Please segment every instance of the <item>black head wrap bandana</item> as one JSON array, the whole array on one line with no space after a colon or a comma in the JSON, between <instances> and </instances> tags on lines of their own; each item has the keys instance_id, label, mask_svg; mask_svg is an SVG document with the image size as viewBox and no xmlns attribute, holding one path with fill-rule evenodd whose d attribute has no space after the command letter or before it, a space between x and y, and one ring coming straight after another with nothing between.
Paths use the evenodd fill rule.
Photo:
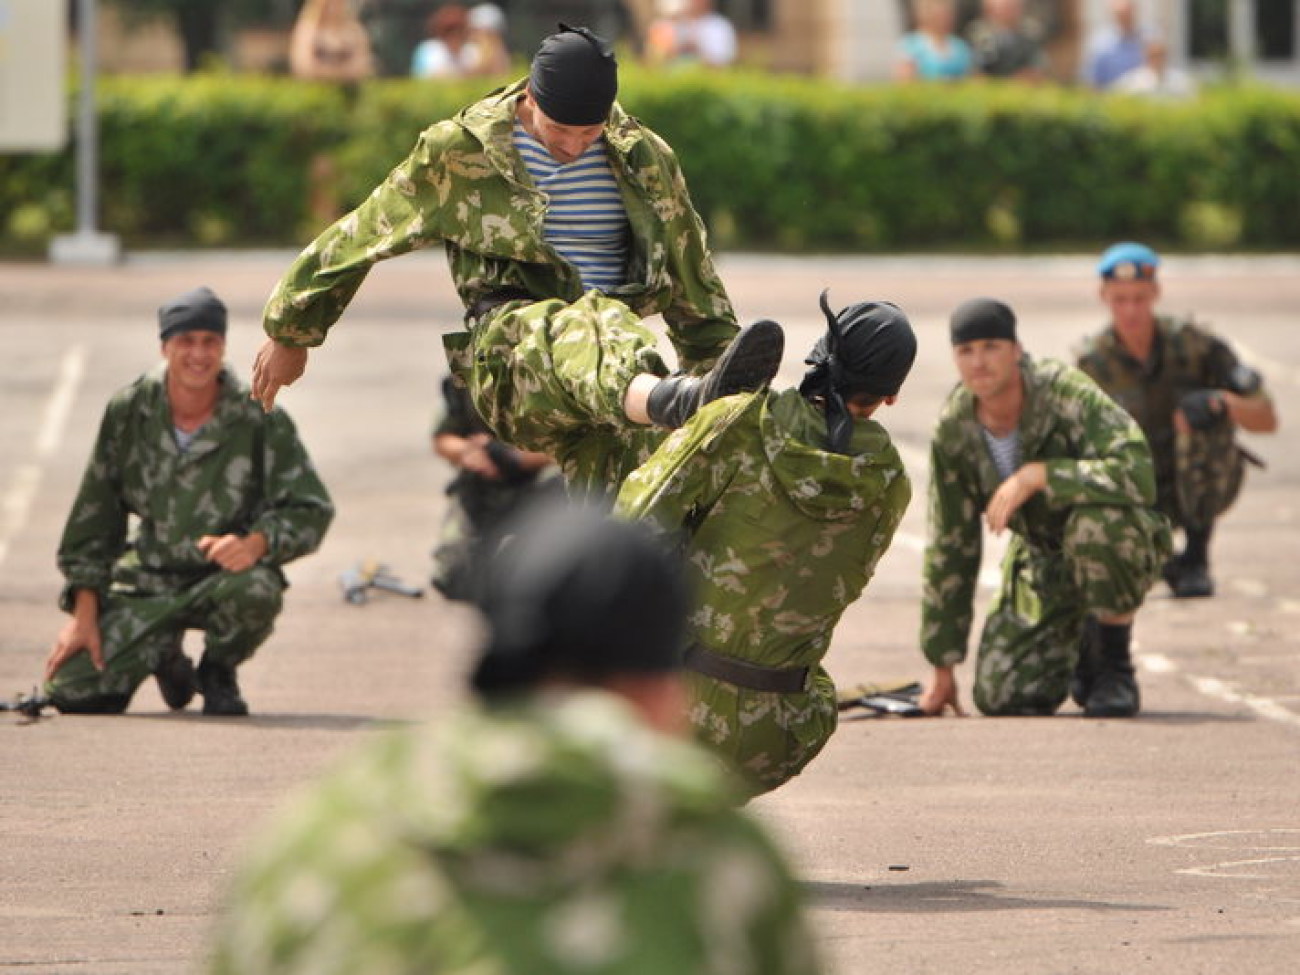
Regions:
<instances>
[{"instance_id":1,"label":"black head wrap bandana","mask_svg":"<svg viewBox=\"0 0 1300 975\"><path fill-rule=\"evenodd\" d=\"M604 123L617 94L617 64L612 46L585 27L573 28L561 23L558 32L545 38L532 61L528 88L541 111L554 122L564 125L585 126Z\"/></svg>"},{"instance_id":2,"label":"black head wrap bandana","mask_svg":"<svg viewBox=\"0 0 1300 975\"><path fill-rule=\"evenodd\" d=\"M977 340L1000 340L1017 341L1017 319L1012 309L1003 302L990 298L975 298L962 303L952 314L950 320L950 331L951 341L954 346Z\"/></svg>"},{"instance_id":3,"label":"black head wrap bandana","mask_svg":"<svg viewBox=\"0 0 1300 975\"><path fill-rule=\"evenodd\" d=\"M614 520L596 510L549 500L530 506L507 526L505 546L489 567L479 601L490 630L490 639L470 679L475 692L488 697L525 692L547 677L562 677L581 683L595 683L614 674L648 674L675 671L682 665L688 597L679 559L639 523Z\"/></svg>"},{"instance_id":4,"label":"black head wrap bandana","mask_svg":"<svg viewBox=\"0 0 1300 975\"><path fill-rule=\"evenodd\" d=\"M911 368L917 352L916 338L908 319L901 309L889 302L863 302L849 306L836 315L830 310L825 289L820 296L820 305L829 328L804 360L810 367L801 383L800 391L807 398L821 398L825 404L829 450L847 455L853 429L853 418L846 405L845 399L859 393L881 398L897 395Z\"/></svg>"},{"instance_id":5,"label":"black head wrap bandana","mask_svg":"<svg viewBox=\"0 0 1300 975\"><path fill-rule=\"evenodd\" d=\"M199 287L172 299L160 307L158 312L160 340L164 341L177 334L192 331L209 331L224 336L227 330L227 309L223 302L207 287Z\"/></svg>"}]
</instances>

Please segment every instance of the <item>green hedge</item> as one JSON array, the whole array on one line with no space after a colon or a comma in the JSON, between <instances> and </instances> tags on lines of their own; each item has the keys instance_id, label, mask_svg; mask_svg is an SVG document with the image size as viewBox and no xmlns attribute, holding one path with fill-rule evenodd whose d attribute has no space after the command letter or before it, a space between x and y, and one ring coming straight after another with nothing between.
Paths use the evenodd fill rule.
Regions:
<instances>
[{"instance_id":1,"label":"green hedge","mask_svg":"<svg viewBox=\"0 0 1300 975\"><path fill-rule=\"evenodd\" d=\"M676 147L697 204L720 247L793 250L1002 249L1090 246L1125 235L1183 248L1294 248L1300 237L1300 94L1250 87L1216 90L1185 104L1099 97L1073 90L989 84L960 87L846 87L797 78L736 74L651 75L634 68L625 71L621 102ZM355 93L282 79L203 76L189 79L107 79L100 88L103 225L132 245L302 243L322 225L330 208L354 206L405 154L422 128L486 92L483 83L373 82ZM42 247L48 235L73 226L72 149L57 155L0 157L0 206L7 249Z\"/></svg>"}]
</instances>

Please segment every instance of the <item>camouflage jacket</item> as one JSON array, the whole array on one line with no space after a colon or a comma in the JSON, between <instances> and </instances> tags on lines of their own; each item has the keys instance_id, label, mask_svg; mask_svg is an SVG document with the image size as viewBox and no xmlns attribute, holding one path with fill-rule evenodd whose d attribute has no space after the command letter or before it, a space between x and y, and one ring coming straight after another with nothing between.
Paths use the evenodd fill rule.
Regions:
<instances>
[{"instance_id":1,"label":"camouflage jacket","mask_svg":"<svg viewBox=\"0 0 1300 975\"><path fill-rule=\"evenodd\" d=\"M1232 388L1232 375L1240 361L1228 344L1205 328L1189 320L1160 316L1156 323L1156 337L1148 362L1138 362L1123 346L1111 326L1091 337L1078 355L1078 367L1087 374L1137 421L1151 446L1159 482L1168 484L1174 477L1175 455L1173 416L1183 395L1194 390ZM1262 389L1253 395L1267 396Z\"/></svg>"},{"instance_id":2,"label":"camouflage jacket","mask_svg":"<svg viewBox=\"0 0 1300 975\"><path fill-rule=\"evenodd\" d=\"M715 653L772 668L818 667L828 649L832 632L844 609L861 594L900 521L912 494L909 479L885 429L873 420L856 423L848 456L825 450L825 416L792 388L783 392L729 397L708 406L665 441L650 459L626 479L615 508L622 516L649 519L668 532L681 532L688 552L688 572L699 608L692 621L692 638Z\"/></svg>"},{"instance_id":3,"label":"camouflage jacket","mask_svg":"<svg viewBox=\"0 0 1300 975\"><path fill-rule=\"evenodd\" d=\"M583 292L579 271L545 242L542 232L547 197L535 187L511 141L516 102L525 84L520 80L425 130L412 152L360 206L322 233L296 260L270 297L263 319L266 333L285 345L320 345L377 261L442 242L458 292L468 309L478 299L506 289L522 290L538 299L576 300ZM615 105L605 129L613 172L621 190L631 230L628 284L609 293L643 317L662 312L683 369L710 363L736 333L734 312L708 252L702 223L693 208L676 157L665 142Z\"/></svg>"},{"instance_id":4,"label":"camouflage jacket","mask_svg":"<svg viewBox=\"0 0 1300 975\"><path fill-rule=\"evenodd\" d=\"M325 975L366 972L418 972L442 975L616 975L653 972L783 975L818 971L797 885L757 823L734 807L735 795L715 760L689 743L652 732L620 700L602 692L582 691L487 708L466 708L431 727L407 727L383 733L286 808L250 851L220 923L209 975Z\"/></svg>"},{"instance_id":5,"label":"camouflage jacket","mask_svg":"<svg viewBox=\"0 0 1300 975\"><path fill-rule=\"evenodd\" d=\"M1021 464L1044 461L1047 472L1047 488L1026 502L1011 519L1010 527L1036 554L1058 553L1071 507L1082 504L1153 506L1156 495L1151 453L1138 425L1081 372L1054 360L1033 361L1027 354L1020 363L1026 396L1019 426ZM928 542L924 558L921 642L926 657L934 665L954 665L965 658L972 619L972 603L982 552L982 516L1001 479L983 441L972 394L961 384L947 398L932 438L928 515Z\"/></svg>"},{"instance_id":6,"label":"camouflage jacket","mask_svg":"<svg viewBox=\"0 0 1300 975\"><path fill-rule=\"evenodd\" d=\"M103 593L111 586L151 593L169 593L219 569L196 548L201 535L263 532L269 547L263 562L277 566L316 550L333 516L333 505L287 414L277 408L267 415L226 368L220 375L222 390L213 415L184 454L177 445L165 389L165 365L139 378L110 400L58 549L58 564L67 582L59 603L70 610L73 589L84 588ZM138 519L133 535L128 539L128 518Z\"/></svg>"}]
</instances>

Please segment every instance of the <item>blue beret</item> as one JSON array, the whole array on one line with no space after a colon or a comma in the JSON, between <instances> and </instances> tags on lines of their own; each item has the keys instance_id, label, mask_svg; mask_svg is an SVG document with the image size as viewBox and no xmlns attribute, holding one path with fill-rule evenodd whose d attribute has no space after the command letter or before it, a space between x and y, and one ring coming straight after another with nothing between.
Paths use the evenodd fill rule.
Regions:
<instances>
[{"instance_id":1,"label":"blue beret","mask_svg":"<svg viewBox=\"0 0 1300 975\"><path fill-rule=\"evenodd\" d=\"M1104 279L1123 280L1154 280L1161 258L1150 248L1137 242L1122 242L1114 245L1105 251L1098 264L1098 272Z\"/></svg>"}]
</instances>

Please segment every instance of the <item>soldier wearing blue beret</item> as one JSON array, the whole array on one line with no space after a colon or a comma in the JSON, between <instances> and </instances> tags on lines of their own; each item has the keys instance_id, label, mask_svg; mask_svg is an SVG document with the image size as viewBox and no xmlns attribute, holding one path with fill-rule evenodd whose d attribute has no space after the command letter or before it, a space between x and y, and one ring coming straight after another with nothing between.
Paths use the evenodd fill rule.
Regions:
<instances>
[{"instance_id":1,"label":"soldier wearing blue beret","mask_svg":"<svg viewBox=\"0 0 1300 975\"><path fill-rule=\"evenodd\" d=\"M1253 432L1272 432L1277 426L1276 412L1259 373L1242 363L1229 344L1191 317L1157 315L1160 257L1148 245L1126 241L1106 249L1099 262L1100 296L1112 316L1109 324L1086 342L1077 364L1137 420L1150 443L1156 466L1159 507L1185 535L1184 548L1165 567L1164 576L1176 597L1204 597L1214 593L1208 555L1215 522L1237 498L1243 478L1246 455L1234 440L1237 427Z\"/></svg>"}]
</instances>

